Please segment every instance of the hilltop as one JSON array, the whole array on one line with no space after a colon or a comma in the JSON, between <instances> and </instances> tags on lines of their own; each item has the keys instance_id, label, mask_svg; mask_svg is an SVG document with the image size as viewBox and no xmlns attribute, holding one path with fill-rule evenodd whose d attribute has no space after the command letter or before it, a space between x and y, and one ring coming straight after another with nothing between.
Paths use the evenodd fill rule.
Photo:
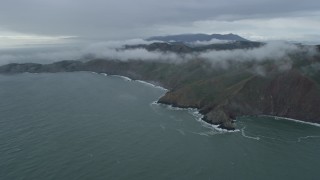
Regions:
<instances>
[{"instance_id":1,"label":"hilltop","mask_svg":"<svg viewBox=\"0 0 320 180\"><path fill-rule=\"evenodd\" d=\"M238 35L230 33L231 34L210 34L212 35L206 34L181 34L177 35L159 36L151 37L146 40L150 41L154 41L173 42L177 42L190 43L200 41L210 41L214 39L216 40L231 41L250 41Z\"/></svg>"},{"instance_id":2,"label":"hilltop","mask_svg":"<svg viewBox=\"0 0 320 180\"><path fill-rule=\"evenodd\" d=\"M226 50L245 49L249 49L261 47L265 44L260 42L246 41L236 41L234 42L222 43L205 45L199 46L191 46L187 44L183 43L181 43L157 42L149 44L128 45L124 46L123 49L135 49L142 48L152 52L153 51L168 52L172 52L180 54L183 53L188 53L203 52L211 50Z\"/></svg>"}]
</instances>

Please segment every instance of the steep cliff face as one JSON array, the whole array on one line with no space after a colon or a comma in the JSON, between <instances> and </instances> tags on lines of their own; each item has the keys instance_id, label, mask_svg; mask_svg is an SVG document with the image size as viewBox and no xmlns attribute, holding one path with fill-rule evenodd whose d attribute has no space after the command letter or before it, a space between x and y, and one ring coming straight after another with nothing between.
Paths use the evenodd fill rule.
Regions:
<instances>
[{"instance_id":1,"label":"steep cliff face","mask_svg":"<svg viewBox=\"0 0 320 180\"><path fill-rule=\"evenodd\" d=\"M213 124L220 124L222 128L229 129L234 129L233 121L237 116L248 115L269 115L304 120L304 121L320 123L320 112L317 107L320 107L320 90L318 84L313 81L299 72L293 70L288 72L275 74L270 77L266 77L253 75L237 83L228 86L212 81L211 87L205 87L209 84L202 84L195 88L187 87L174 91L168 93L158 101L161 103L170 104L181 107L194 107L199 108L204 115L204 120ZM202 93L202 98L197 97L197 89L205 89L211 92L209 93ZM218 86L220 88L214 88L214 86Z\"/></svg>"},{"instance_id":2,"label":"steep cliff face","mask_svg":"<svg viewBox=\"0 0 320 180\"><path fill-rule=\"evenodd\" d=\"M227 110L237 116L242 115L261 115L259 114L278 116L296 119L302 119L309 122L320 122L320 112L317 110L320 104L320 90L318 84L313 81L299 72L294 70L277 75L273 78L255 78L247 82L245 86L234 96L227 101L229 102L225 107Z\"/></svg>"},{"instance_id":3,"label":"steep cliff face","mask_svg":"<svg viewBox=\"0 0 320 180\"><path fill-rule=\"evenodd\" d=\"M303 119L307 121L314 122L319 122L320 118L320 112L317 110L320 104L320 91L319 86L316 82L296 71L292 71L280 75L272 81L267 89L267 94L270 98L270 105L269 109L265 109L265 111L270 112L271 115L281 116L298 119Z\"/></svg>"}]
</instances>

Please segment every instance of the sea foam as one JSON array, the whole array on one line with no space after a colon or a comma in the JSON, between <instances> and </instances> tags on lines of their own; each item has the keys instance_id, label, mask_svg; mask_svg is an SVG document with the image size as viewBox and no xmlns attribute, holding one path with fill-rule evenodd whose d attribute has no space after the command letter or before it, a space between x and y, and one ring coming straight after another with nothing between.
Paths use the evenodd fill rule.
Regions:
<instances>
[{"instance_id":1,"label":"sea foam","mask_svg":"<svg viewBox=\"0 0 320 180\"><path fill-rule=\"evenodd\" d=\"M127 81L131 81L133 80L128 77L119 75L111 75L114 77L118 77L123 79Z\"/></svg>"},{"instance_id":2,"label":"sea foam","mask_svg":"<svg viewBox=\"0 0 320 180\"><path fill-rule=\"evenodd\" d=\"M152 87L160 89L167 91L169 90L165 88L160 86L157 86L151 83L144 81L140 80L136 80L136 82L138 82Z\"/></svg>"},{"instance_id":3,"label":"sea foam","mask_svg":"<svg viewBox=\"0 0 320 180\"><path fill-rule=\"evenodd\" d=\"M260 140L260 137L254 137L246 135L244 130L245 130L246 127L244 127L241 129L241 133L243 137L256 140Z\"/></svg>"},{"instance_id":4,"label":"sea foam","mask_svg":"<svg viewBox=\"0 0 320 180\"><path fill-rule=\"evenodd\" d=\"M318 127L320 127L320 124L317 123L307 122L295 119L282 117L267 115L260 115L260 117L270 117L275 119L276 120L284 120L291 121L299 123L306 124Z\"/></svg>"}]
</instances>

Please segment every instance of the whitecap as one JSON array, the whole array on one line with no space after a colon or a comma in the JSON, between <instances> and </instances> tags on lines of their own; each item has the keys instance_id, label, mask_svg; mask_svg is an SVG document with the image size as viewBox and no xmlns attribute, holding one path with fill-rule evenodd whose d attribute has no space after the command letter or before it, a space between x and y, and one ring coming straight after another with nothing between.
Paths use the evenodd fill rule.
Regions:
<instances>
[{"instance_id":1,"label":"whitecap","mask_svg":"<svg viewBox=\"0 0 320 180\"><path fill-rule=\"evenodd\" d=\"M184 131L180 129L176 129L178 132L184 136L186 135Z\"/></svg>"},{"instance_id":2,"label":"whitecap","mask_svg":"<svg viewBox=\"0 0 320 180\"><path fill-rule=\"evenodd\" d=\"M316 138L320 138L320 136L306 136L304 137L300 137L298 138L298 142L300 142L304 139Z\"/></svg>"},{"instance_id":3,"label":"whitecap","mask_svg":"<svg viewBox=\"0 0 320 180\"><path fill-rule=\"evenodd\" d=\"M160 104L156 101L154 101L150 104L153 105L158 105Z\"/></svg>"},{"instance_id":4,"label":"whitecap","mask_svg":"<svg viewBox=\"0 0 320 180\"><path fill-rule=\"evenodd\" d=\"M196 134L202 136L207 136L207 137L219 134L221 133L215 131L211 130L212 131L202 132L193 132L191 133Z\"/></svg>"},{"instance_id":5,"label":"whitecap","mask_svg":"<svg viewBox=\"0 0 320 180\"><path fill-rule=\"evenodd\" d=\"M260 140L260 137L254 137L246 135L244 130L245 130L246 127L244 127L241 129L241 133L243 137L256 140Z\"/></svg>"},{"instance_id":6,"label":"whitecap","mask_svg":"<svg viewBox=\"0 0 320 180\"><path fill-rule=\"evenodd\" d=\"M260 115L260 117L270 117L275 119L276 120L286 120L295 122L299 123L306 124L318 127L320 127L320 124L316 123L308 122L295 119L282 117L267 115Z\"/></svg>"},{"instance_id":7,"label":"whitecap","mask_svg":"<svg viewBox=\"0 0 320 180\"><path fill-rule=\"evenodd\" d=\"M121 78L127 81L131 81L133 80L128 77L119 75L112 75L112 76Z\"/></svg>"},{"instance_id":8,"label":"whitecap","mask_svg":"<svg viewBox=\"0 0 320 180\"><path fill-rule=\"evenodd\" d=\"M165 131L166 129L166 127L164 125L160 124L161 129Z\"/></svg>"},{"instance_id":9,"label":"whitecap","mask_svg":"<svg viewBox=\"0 0 320 180\"><path fill-rule=\"evenodd\" d=\"M136 80L136 82L138 82L152 87L160 89L166 91L167 91L169 90L165 88L160 86L157 86L151 83L144 81L140 80Z\"/></svg>"}]
</instances>

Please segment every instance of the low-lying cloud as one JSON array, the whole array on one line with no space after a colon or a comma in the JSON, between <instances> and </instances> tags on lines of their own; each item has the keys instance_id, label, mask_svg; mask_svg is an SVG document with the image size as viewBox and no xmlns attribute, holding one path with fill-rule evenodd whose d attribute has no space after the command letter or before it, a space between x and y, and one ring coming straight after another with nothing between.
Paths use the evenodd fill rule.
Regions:
<instances>
[{"instance_id":1,"label":"low-lying cloud","mask_svg":"<svg viewBox=\"0 0 320 180\"><path fill-rule=\"evenodd\" d=\"M290 53L299 51L299 49L296 45L284 43L277 42L275 43L269 43L259 48L247 49L226 50L216 51L211 51L205 52L200 54L200 57L210 60L211 62L220 61L230 60L237 61L246 61L251 60L260 61L270 59L282 59L286 57Z\"/></svg>"},{"instance_id":2,"label":"low-lying cloud","mask_svg":"<svg viewBox=\"0 0 320 180\"><path fill-rule=\"evenodd\" d=\"M199 57L203 58L211 63L213 68L218 68L227 69L231 67L234 62L254 62L249 70L254 73L264 76L267 72L266 66L260 63L267 61L271 61L274 68L280 71L285 71L291 69L293 64L293 58L297 58L294 56L299 56L303 55L305 58L305 60L317 54L317 50L311 46L300 46L283 42L270 42L258 48L246 49L227 50L215 51L209 51L199 54Z\"/></svg>"},{"instance_id":3,"label":"low-lying cloud","mask_svg":"<svg viewBox=\"0 0 320 180\"><path fill-rule=\"evenodd\" d=\"M305 48L292 44L280 42L267 43L267 44L258 48L229 50L211 50L199 53L193 53L181 55L171 52L149 51L143 48L136 48L126 49L122 47L126 45L149 44L154 42L147 41L140 39L131 39L133 40L119 41L112 41L79 46L47 48L42 47L38 47L26 49L21 48L5 50L0 50L0 65L11 63L27 63L25 62L41 63L45 64L63 60L88 60L96 58L124 61L140 60L145 61L158 61L172 63L181 63L196 59L202 59L211 63L213 68L217 67L227 69L234 62L261 62L267 60L274 60L274 64L281 70L291 69L292 64L291 57L294 53L302 53L307 56L311 56L315 55L316 51L314 48ZM265 71L264 67L257 65L252 68L257 74L264 75Z\"/></svg>"},{"instance_id":4,"label":"low-lying cloud","mask_svg":"<svg viewBox=\"0 0 320 180\"><path fill-rule=\"evenodd\" d=\"M124 61L134 60L151 61L158 61L158 60L170 62L180 62L182 61L181 56L180 56L175 53L165 52L167 53L156 51L150 52L143 48L139 48L125 49L122 47L125 45L135 45L139 44L140 45L153 43L158 41L147 41L139 39L133 39L135 40L121 41L115 41L99 43L90 45L84 48L81 53L85 56L95 58L108 59Z\"/></svg>"},{"instance_id":5,"label":"low-lying cloud","mask_svg":"<svg viewBox=\"0 0 320 180\"><path fill-rule=\"evenodd\" d=\"M191 45L196 46L201 46L213 44L219 44L230 43L234 41L226 40L212 39L208 41L196 41L192 43L190 43Z\"/></svg>"}]
</instances>

